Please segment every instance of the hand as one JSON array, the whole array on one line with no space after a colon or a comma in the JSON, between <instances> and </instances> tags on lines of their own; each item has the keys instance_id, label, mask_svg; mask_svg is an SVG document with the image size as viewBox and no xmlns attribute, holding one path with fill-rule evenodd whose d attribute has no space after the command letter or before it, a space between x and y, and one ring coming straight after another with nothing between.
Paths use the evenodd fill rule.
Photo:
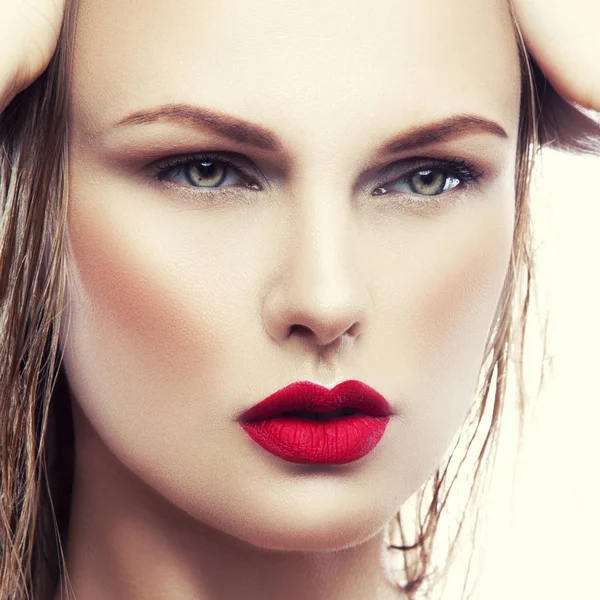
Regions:
<instances>
[{"instance_id":1,"label":"hand","mask_svg":"<svg viewBox=\"0 0 600 600\"><path fill-rule=\"evenodd\" d=\"M512 0L516 18L528 49L547 79L562 97L589 109L600 111L600 0Z\"/></svg>"},{"instance_id":2,"label":"hand","mask_svg":"<svg viewBox=\"0 0 600 600\"><path fill-rule=\"evenodd\" d=\"M60 32L64 11L65 0L1 0L0 5L0 96L4 90L12 97L26 88L41 75L48 65L55 50Z\"/></svg>"}]
</instances>

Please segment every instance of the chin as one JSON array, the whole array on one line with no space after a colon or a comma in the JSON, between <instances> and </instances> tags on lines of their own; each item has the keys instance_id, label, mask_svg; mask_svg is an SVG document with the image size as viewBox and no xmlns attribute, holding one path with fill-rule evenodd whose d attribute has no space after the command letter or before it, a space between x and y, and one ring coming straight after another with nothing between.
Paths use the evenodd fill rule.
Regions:
<instances>
[{"instance_id":1,"label":"chin","mask_svg":"<svg viewBox=\"0 0 600 600\"><path fill-rule=\"evenodd\" d=\"M243 543L266 551L311 553L318 552L334 552L354 547L366 542L381 533L393 515L376 522L366 507L359 518L342 510L337 512L336 517L323 515L319 518L308 518L299 511L295 519L268 520L253 520L242 525L235 523L230 526L235 533L234 537Z\"/></svg>"}]
</instances>

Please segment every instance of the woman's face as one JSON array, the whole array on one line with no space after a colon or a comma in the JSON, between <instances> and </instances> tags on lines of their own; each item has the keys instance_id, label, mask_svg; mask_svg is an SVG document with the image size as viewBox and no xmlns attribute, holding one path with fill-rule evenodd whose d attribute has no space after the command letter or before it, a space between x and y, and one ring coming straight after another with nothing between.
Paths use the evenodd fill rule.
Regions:
<instances>
[{"instance_id":1,"label":"woman's face","mask_svg":"<svg viewBox=\"0 0 600 600\"><path fill-rule=\"evenodd\" d=\"M520 88L518 53L505 0L391 0L331 2L320 1L81 0L76 41L70 155L68 334L64 338L66 370L74 396L80 482L91 486L102 474L85 472L87 456L106 451L153 492L204 524L263 548L311 550L347 546L369 536L391 519L403 501L432 473L474 400L484 348L508 270L515 214L515 164ZM290 382L309 380L328 387L348 379L359 379L385 396L395 411L377 448L362 459L343 465L316 466L288 462L267 452L251 440L236 420L241 413ZM169 168L165 159L195 155L195 162ZM447 123L423 135L418 130Z\"/></svg>"}]
</instances>

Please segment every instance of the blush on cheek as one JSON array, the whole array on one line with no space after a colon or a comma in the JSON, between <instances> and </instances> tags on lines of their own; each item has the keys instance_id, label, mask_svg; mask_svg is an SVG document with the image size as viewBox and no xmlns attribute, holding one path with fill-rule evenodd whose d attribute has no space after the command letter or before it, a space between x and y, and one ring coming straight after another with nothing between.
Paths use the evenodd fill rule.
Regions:
<instances>
[{"instance_id":1,"label":"blush on cheek","mask_svg":"<svg viewBox=\"0 0 600 600\"><path fill-rule=\"evenodd\" d=\"M415 435L415 446L419 447L419 467L415 472L421 476L433 471L462 424L475 398L485 347L508 269L512 242L512 219L498 210L471 206L457 214L457 221L445 221L419 238L419 265L411 270L407 312L409 323L405 336L409 343L408 351L413 367L406 376L414 388L407 405Z\"/></svg>"},{"instance_id":2,"label":"blush on cheek","mask_svg":"<svg viewBox=\"0 0 600 600\"><path fill-rule=\"evenodd\" d=\"M428 341L426 347L431 356L443 361L455 373L464 364L470 371L475 361L482 359L484 347L500 296L509 264L512 240L512 221L509 215L502 214L500 210L482 210L463 214L464 219L451 231L446 232L430 255L428 269L423 269L424 276L420 286L421 292L416 311L420 330Z\"/></svg>"},{"instance_id":3,"label":"blush on cheek","mask_svg":"<svg viewBox=\"0 0 600 600\"><path fill-rule=\"evenodd\" d=\"M187 301L177 274L160 255L160 249L153 248L133 223L118 225L100 210L86 212L74 209L69 216L69 235L72 254L72 263L77 289L74 300L77 322L96 338L105 342L112 350L133 353L172 374L189 372L202 349L199 343L201 333L193 330L199 319L193 317L194 306Z\"/></svg>"}]
</instances>

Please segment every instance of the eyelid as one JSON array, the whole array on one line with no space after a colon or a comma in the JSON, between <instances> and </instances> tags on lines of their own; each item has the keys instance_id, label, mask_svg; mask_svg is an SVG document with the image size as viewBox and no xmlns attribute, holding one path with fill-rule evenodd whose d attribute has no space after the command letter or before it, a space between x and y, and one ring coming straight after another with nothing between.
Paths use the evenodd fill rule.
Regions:
<instances>
[{"instance_id":1,"label":"eyelid","mask_svg":"<svg viewBox=\"0 0 600 600\"><path fill-rule=\"evenodd\" d=\"M203 161L209 161L221 163L228 169L234 170L241 178L254 185L258 185L262 188L267 179L263 172L251 161L241 154L231 152L201 151L196 153L177 155L161 159L150 165L150 169L157 180L165 181L162 175L178 168L183 168L191 164ZM211 188L209 187L203 188L200 186L188 186L192 189L215 190L227 189L229 186Z\"/></svg>"},{"instance_id":2,"label":"eyelid","mask_svg":"<svg viewBox=\"0 0 600 600\"><path fill-rule=\"evenodd\" d=\"M195 153L176 155L158 160L150 166L156 180L180 187L190 193L196 193L206 196L216 196L234 193L243 194L244 190L261 191L269 187L269 180L255 163L242 154L228 151L200 151ZM475 187L480 179L485 175L485 171L479 169L465 158L455 157L417 157L398 160L378 170L374 177L378 179L386 177L384 181L371 188L371 196L405 196L420 198L414 203L441 202L448 196L457 195L453 190ZM228 169L232 169L246 182L246 186L230 185L211 187L184 185L167 180L162 175L178 168L183 168L190 164L197 163L203 160L219 162ZM459 179L460 183L449 190L445 190L438 194L431 195L385 189L397 183L407 182L414 173L425 169L437 169ZM384 193L376 194L377 190L384 190ZM254 186L258 185L260 189L256 190ZM392 179L392 173L397 174Z\"/></svg>"},{"instance_id":3,"label":"eyelid","mask_svg":"<svg viewBox=\"0 0 600 600\"><path fill-rule=\"evenodd\" d=\"M387 178L391 176L391 172L395 173L399 171L397 178L403 177L411 174L417 171L427 169L436 169L443 170L460 175L468 179L473 179L485 175L485 170L481 169L467 159L456 156L447 156L443 157L418 157L397 161L385 167L378 172L378 176Z\"/></svg>"},{"instance_id":4,"label":"eyelid","mask_svg":"<svg viewBox=\"0 0 600 600\"><path fill-rule=\"evenodd\" d=\"M458 157L448 157L444 158L420 158L410 159L407 166L405 161L397 162L387 166L380 171L380 175L389 174L386 182L378 186L376 191L385 190L385 195L398 195L411 196L419 198L444 198L450 194L454 194L456 189L475 188L485 175L485 170L479 168L466 159ZM443 172L448 176L457 178L460 183L449 190L445 190L438 194L431 195L385 189L402 182L410 184L411 177L416 173L424 170L435 170ZM392 178L388 171L395 171L401 166L403 171Z\"/></svg>"}]
</instances>

